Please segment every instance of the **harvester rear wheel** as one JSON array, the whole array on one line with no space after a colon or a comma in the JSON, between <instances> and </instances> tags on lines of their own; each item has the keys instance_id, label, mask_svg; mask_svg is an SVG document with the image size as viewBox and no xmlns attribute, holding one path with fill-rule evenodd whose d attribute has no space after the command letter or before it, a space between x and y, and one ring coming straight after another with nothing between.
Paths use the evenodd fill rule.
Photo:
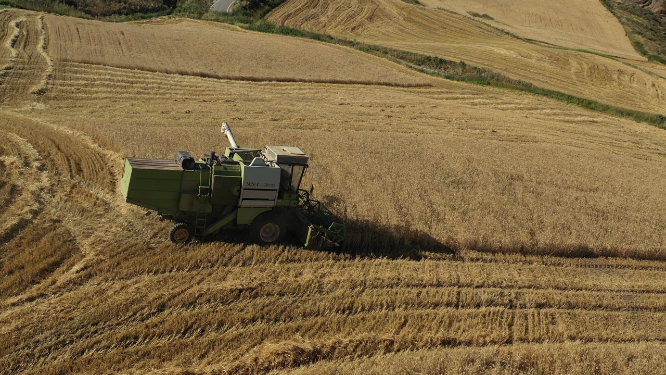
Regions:
<instances>
[{"instance_id":1,"label":"harvester rear wheel","mask_svg":"<svg viewBox=\"0 0 666 375\"><path fill-rule=\"evenodd\" d=\"M281 242L286 237L287 228L285 220L282 216L272 212L267 212L260 215L251 222L250 229L250 236L253 242L260 245L267 245Z\"/></svg>"},{"instance_id":2,"label":"harvester rear wheel","mask_svg":"<svg viewBox=\"0 0 666 375\"><path fill-rule=\"evenodd\" d=\"M177 223L171 228L169 235L170 240L175 243L187 243L193 238L194 232L191 226L186 223Z\"/></svg>"}]
</instances>

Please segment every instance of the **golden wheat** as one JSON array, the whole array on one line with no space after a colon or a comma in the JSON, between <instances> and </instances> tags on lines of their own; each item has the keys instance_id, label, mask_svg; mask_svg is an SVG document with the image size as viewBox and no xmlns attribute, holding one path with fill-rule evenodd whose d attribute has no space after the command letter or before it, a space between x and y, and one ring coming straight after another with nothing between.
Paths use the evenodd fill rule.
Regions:
<instances>
[{"instance_id":1,"label":"golden wheat","mask_svg":"<svg viewBox=\"0 0 666 375\"><path fill-rule=\"evenodd\" d=\"M332 198L323 197L336 211L362 227L364 222L383 223L383 234L404 226L425 233L453 247L563 255L615 255L662 259L664 245L661 184L662 130L523 95L477 89L454 83L438 82L434 88L392 89L330 85L324 89L289 83L260 86L249 83L182 78L182 84L152 73L133 72L131 78L122 78L122 71L102 68L83 69L84 65L67 65L71 70L56 72L57 89L46 97L68 96L67 104L49 111L50 120L88 132L100 143L117 145L127 155L171 158L173 150L186 149L198 154L225 147L216 125L229 119L243 145L257 145L273 143L297 144L312 155L312 167L306 181ZM153 88L131 90L132 82L145 82ZM355 242L372 244L374 240L356 236ZM152 98L148 91L160 91L159 98ZM392 181L388 186L375 181ZM93 81L110 83L95 86Z\"/></svg>"},{"instance_id":2,"label":"golden wheat","mask_svg":"<svg viewBox=\"0 0 666 375\"><path fill-rule=\"evenodd\" d=\"M416 86L428 84L426 80L408 69L360 52L325 43L246 31L235 27L185 20L172 20L168 22L120 24L107 23L62 17L46 16L44 20L52 41L48 44L49 52L56 60L77 62L167 73L253 81L289 81L357 83Z\"/></svg>"}]
</instances>

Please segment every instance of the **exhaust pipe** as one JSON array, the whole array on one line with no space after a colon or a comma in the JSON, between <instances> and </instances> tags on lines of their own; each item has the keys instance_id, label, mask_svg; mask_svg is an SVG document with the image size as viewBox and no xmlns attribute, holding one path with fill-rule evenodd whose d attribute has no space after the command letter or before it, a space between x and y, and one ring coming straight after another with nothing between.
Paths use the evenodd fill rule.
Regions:
<instances>
[{"instance_id":1,"label":"exhaust pipe","mask_svg":"<svg viewBox=\"0 0 666 375\"><path fill-rule=\"evenodd\" d=\"M225 121L220 131L226 135L230 143L232 148L240 148L236 142L229 126Z\"/></svg>"}]
</instances>

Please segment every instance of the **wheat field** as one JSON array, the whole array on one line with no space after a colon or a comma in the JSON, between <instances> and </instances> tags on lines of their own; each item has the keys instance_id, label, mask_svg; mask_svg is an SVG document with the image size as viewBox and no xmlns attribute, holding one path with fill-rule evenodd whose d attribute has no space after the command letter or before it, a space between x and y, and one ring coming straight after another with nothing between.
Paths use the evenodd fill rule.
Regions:
<instances>
[{"instance_id":1,"label":"wheat field","mask_svg":"<svg viewBox=\"0 0 666 375\"><path fill-rule=\"evenodd\" d=\"M0 373L60 374L81 373L220 374L231 373L497 373L660 373L666 337L666 260L662 187L665 183L666 135L664 130L531 95L418 76L395 75L401 68L378 62L378 81L407 76L427 84L415 87L366 83L297 82L297 72L281 71L294 81L277 82L175 74L69 61L50 51L57 38L46 16L28 11L0 10L2 26L0 65L7 66L0 81ZM241 147L276 143L298 146L312 157L305 184L315 184L315 194L350 224L346 247L340 252L310 251L291 243L264 248L246 243L242 233L218 241L177 246L165 239L170 224L123 202L118 187L124 156L171 158L178 149L200 154L227 146L218 127L228 120ZM255 53L235 57L251 62ZM261 77L261 68L246 74Z\"/></svg>"},{"instance_id":2,"label":"wheat field","mask_svg":"<svg viewBox=\"0 0 666 375\"><path fill-rule=\"evenodd\" d=\"M379 84L405 86L416 86L426 84L424 79L408 69L360 52L314 41L295 39L284 36L246 32L237 27L179 19L161 20L127 24L117 24L55 16L47 16L44 21L52 41L48 46L50 55L58 60L158 72L252 81L288 81Z\"/></svg>"},{"instance_id":3,"label":"wheat field","mask_svg":"<svg viewBox=\"0 0 666 375\"><path fill-rule=\"evenodd\" d=\"M288 0L266 17L274 23L360 41L444 58L490 69L512 78L530 82L538 86L626 108L666 114L666 76L659 74L661 68L650 68L661 64L638 61L645 60L634 52L627 55L609 48L602 37L593 50L600 50L607 54L618 54L626 59L613 58L520 40L467 15L457 14L445 9L431 8L408 4L400 0L356 0L328 1ZM606 38L624 35L622 30L616 30ZM590 12L585 15L594 18L595 12ZM523 8L517 7L516 12L521 12ZM558 32L552 32L557 36L563 36ZM636 62L641 64L641 68L637 68Z\"/></svg>"}]
</instances>

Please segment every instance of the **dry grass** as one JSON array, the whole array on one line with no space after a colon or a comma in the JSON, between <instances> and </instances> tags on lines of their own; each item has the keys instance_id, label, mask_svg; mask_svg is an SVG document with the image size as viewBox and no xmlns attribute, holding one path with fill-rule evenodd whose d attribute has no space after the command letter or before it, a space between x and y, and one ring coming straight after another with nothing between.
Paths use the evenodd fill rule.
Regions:
<instances>
[{"instance_id":1,"label":"dry grass","mask_svg":"<svg viewBox=\"0 0 666 375\"><path fill-rule=\"evenodd\" d=\"M39 33L16 56L33 56L31 69L6 82L0 117L0 364L1 373L266 373L271 372L338 373L588 373L659 373L666 339L666 275L663 197L666 133L662 130L533 96L428 78L429 88L336 84L253 82L181 76L53 60L52 74L44 83L43 95L31 94L23 87L44 78L49 65L39 51ZM298 145L312 156L306 184L315 183L315 194L353 224L347 248L336 253L303 250L290 244L263 248L243 243L240 234L231 241L175 246L165 240L169 224L144 215L144 211L124 203L117 189L124 156L171 157L177 149L201 154L227 145L219 131L221 121L229 121L240 144L250 146L277 143ZM34 22L25 35L39 30L36 14L19 13Z\"/></svg>"},{"instance_id":2,"label":"dry grass","mask_svg":"<svg viewBox=\"0 0 666 375\"><path fill-rule=\"evenodd\" d=\"M388 47L440 57L490 69L512 78L530 82L537 86L621 107L663 114L666 107L666 80L612 59L592 54L555 48L523 41L468 17L440 9L431 9L407 4L399 0L323 1L314 3L306 0L290 0L270 13L267 17L269 21L282 25ZM645 66L660 65L654 63Z\"/></svg>"}]
</instances>

